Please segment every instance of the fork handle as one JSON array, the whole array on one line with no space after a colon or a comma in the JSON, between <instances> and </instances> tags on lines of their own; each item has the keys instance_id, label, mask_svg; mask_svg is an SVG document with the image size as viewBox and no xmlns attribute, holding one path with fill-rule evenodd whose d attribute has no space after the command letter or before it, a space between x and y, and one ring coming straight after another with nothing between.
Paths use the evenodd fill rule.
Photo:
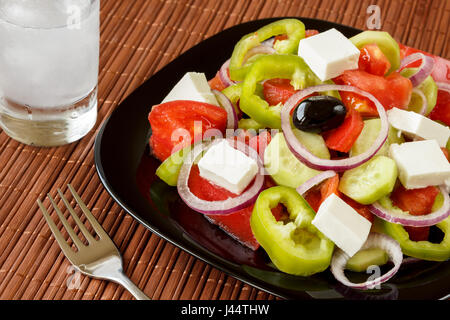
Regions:
<instances>
[{"instance_id":1,"label":"fork handle","mask_svg":"<svg viewBox=\"0 0 450 320\"><path fill-rule=\"evenodd\" d=\"M126 289L138 300L152 300L138 287L121 271L120 271L115 274L113 279L112 280L123 286Z\"/></svg>"}]
</instances>

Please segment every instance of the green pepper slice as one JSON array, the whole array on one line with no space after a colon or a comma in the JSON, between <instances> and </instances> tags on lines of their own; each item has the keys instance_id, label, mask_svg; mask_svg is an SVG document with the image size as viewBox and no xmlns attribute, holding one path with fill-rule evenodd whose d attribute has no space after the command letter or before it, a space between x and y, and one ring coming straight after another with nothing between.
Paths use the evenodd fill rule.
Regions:
<instances>
[{"instance_id":1,"label":"green pepper slice","mask_svg":"<svg viewBox=\"0 0 450 320\"><path fill-rule=\"evenodd\" d=\"M221 91L230 101L233 105L235 109L236 112L239 113L238 101L239 101L241 94L242 87L242 83L236 83L236 84L229 86Z\"/></svg>"},{"instance_id":2,"label":"green pepper slice","mask_svg":"<svg viewBox=\"0 0 450 320\"><path fill-rule=\"evenodd\" d=\"M360 49L365 45L374 43L377 44L380 49L388 59L391 65L391 67L388 72L388 74L396 70L400 67L401 62L399 45L392 37L388 32L382 31L365 31L358 34L349 39L354 45Z\"/></svg>"},{"instance_id":3,"label":"green pepper slice","mask_svg":"<svg viewBox=\"0 0 450 320\"><path fill-rule=\"evenodd\" d=\"M294 19L282 19L269 24L257 30L256 32L245 35L236 45L234 49L231 57L229 69L230 73L230 78L235 81L242 81L250 68L250 64L243 64L247 52L254 47L258 46L264 41L274 36L284 34L288 34L288 39L279 41L274 44L274 48L277 53L284 54L296 53L298 49L298 45L301 39L305 38L305 26L300 20Z\"/></svg>"},{"instance_id":4,"label":"green pepper slice","mask_svg":"<svg viewBox=\"0 0 450 320\"><path fill-rule=\"evenodd\" d=\"M384 221L384 232L400 243L403 253L409 256L425 260L438 261L447 261L450 257L450 218L448 218L435 225L445 234L443 240L439 243L434 243L427 241L414 241L409 239L408 233L401 224L396 224Z\"/></svg>"},{"instance_id":5,"label":"green pepper slice","mask_svg":"<svg viewBox=\"0 0 450 320\"><path fill-rule=\"evenodd\" d=\"M238 105L238 101L240 100L242 88L242 81L226 88L221 92L226 96L227 96L230 101L233 105L238 115L240 111ZM261 129L265 128L265 126L250 118L241 118L238 123L238 128L246 130L253 130L257 131ZM257 84L256 94L261 97L263 97L262 86L263 85Z\"/></svg>"},{"instance_id":6,"label":"green pepper slice","mask_svg":"<svg viewBox=\"0 0 450 320\"><path fill-rule=\"evenodd\" d=\"M295 189L283 186L277 186L265 190L261 192L257 199L252 213L250 222L253 233L258 241L268 254L274 265L280 270L289 274L304 276L308 276L325 270L329 266L334 248L334 244L323 235L311 222L316 214L303 197L299 195ZM285 221L277 221L270 210L280 203L283 203L289 213L289 219Z\"/></svg>"},{"instance_id":7,"label":"green pepper slice","mask_svg":"<svg viewBox=\"0 0 450 320\"><path fill-rule=\"evenodd\" d=\"M264 80L276 78L291 79L291 83L296 90L303 89L309 86L317 85L323 83L334 83L330 81L323 82L312 72L303 59L296 55L283 55L274 54L259 57L252 65L246 76L242 85L242 91L240 99L240 109L256 121L261 124L271 128L281 129L281 119L280 114L282 105L270 106L261 96L257 94L257 85ZM340 98L338 92L324 92L323 94L331 95Z\"/></svg>"},{"instance_id":8,"label":"green pepper slice","mask_svg":"<svg viewBox=\"0 0 450 320\"><path fill-rule=\"evenodd\" d=\"M171 186L177 186L177 182L179 173L182 165L186 157L191 149L191 145L182 149L178 150L180 151L175 152L162 163L157 169L155 173L159 178Z\"/></svg>"},{"instance_id":9,"label":"green pepper slice","mask_svg":"<svg viewBox=\"0 0 450 320\"><path fill-rule=\"evenodd\" d=\"M413 257L425 260L438 261L444 261L450 258L450 216L436 225L444 234L444 237L440 243L434 243L427 241L416 241L410 240L409 235L402 225L392 223L379 219L378 218L377 224L381 224L381 231L387 234L397 241L400 245L404 254ZM383 207L402 212L407 216L408 213L393 205L389 197L380 198L380 203ZM437 210L439 206L439 198L437 198L433 207L433 210Z\"/></svg>"}]
</instances>

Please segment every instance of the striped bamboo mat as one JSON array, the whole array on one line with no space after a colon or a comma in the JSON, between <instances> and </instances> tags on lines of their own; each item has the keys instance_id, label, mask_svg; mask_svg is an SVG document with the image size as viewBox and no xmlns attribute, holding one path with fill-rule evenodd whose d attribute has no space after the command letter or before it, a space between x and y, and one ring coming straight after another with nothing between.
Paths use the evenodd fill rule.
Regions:
<instances>
[{"instance_id":1,"label":"striped bamboo mat","mask_svg":"<svg viewBox=\"0 0 450 320\"><path fill-rule=\"evenodd\" d=\"M102 123L121 101L154 73L189 48L224 29L245 21L278 16L299 16L323 19L365 29L368 16L367 7L373 3L380 6L382 28L405 44L448 58L450 54L449 37L450 1L446 0L316 0L312 1L280 0L216 0L101 0L101 46L99 88L99 119L94 130L79 142L62 147L49 149L25 146L8 138L4 132L0 132L0 299L132 299L131 295L115 283L74 276L71 268L51 234L35 202L38 197L43 199L48 191L54 195L58 187L67 192L66 183L72 183L123 253L125 273L153 299L275 299L275 297L242 283L193 257L163 240L138 224L113 201L103 187L95 171L93 149L95 136Z\"/></svg>"}]
</instances>

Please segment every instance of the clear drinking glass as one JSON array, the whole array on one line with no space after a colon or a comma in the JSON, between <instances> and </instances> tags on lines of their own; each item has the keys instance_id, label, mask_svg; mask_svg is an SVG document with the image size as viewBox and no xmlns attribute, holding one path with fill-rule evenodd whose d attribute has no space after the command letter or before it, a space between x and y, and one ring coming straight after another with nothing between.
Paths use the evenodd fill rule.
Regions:
<instances>
[{"instance_id":1,"label":"clear drinking glass","mask_svg":"<svg viewBox=\"0 0 450 320\"><path fill-rule=\"evenodd\" d=\"M54 146L66 144L78 140L87 134L95 124L97 116L97 91L99 56L99 14L100 0L0 0L0 125L7 134L14 139L27 144L39 146Z\"/></svg>"}]
</instances>

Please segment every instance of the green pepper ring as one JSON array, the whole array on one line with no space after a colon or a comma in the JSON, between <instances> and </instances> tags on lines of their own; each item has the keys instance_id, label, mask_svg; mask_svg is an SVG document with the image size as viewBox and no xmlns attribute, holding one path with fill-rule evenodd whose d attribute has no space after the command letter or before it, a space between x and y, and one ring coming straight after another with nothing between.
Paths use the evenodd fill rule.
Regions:
<instances>
[{"instance_id":1,"label":"green pepper ring","mask_svg":"<svg viewBox=\"0 0 450 320\"><path fill-rule=\"evenodd\" d=\"M280 270L289 274L304 276L308 276L323 271L329 267L335 245L310 223L314 217L314 211L308 204L304 198L299 195L295 189L283 186L277 186L265 190L261 192L256 201L251 217L250 222L252 230L257 240L265 250L276 267ZM289 213L290 222L277 221L273 215L271 209L277 206L279 203L283 204Z\"/></svg>"},{"instance_id":2,"label":"green pepper ring","mask_svg":"<svg viewBox=\"0 0 450 320\"><path fill-rule=\"evenodd\" d=\"M259 45L264 41L274 36L282 34L288 34L288 39L277 42L274 46L277 53L284 54L297 53L299 41L305 37L305 26L300 20L294 19L282 19L264 26L256 31L256 32L245 35L236 45L231 56L229 69L231 80L238 81L242 81L252 64L242 65L246 54L250 49Z\"/></svg>"}]
</instances>

